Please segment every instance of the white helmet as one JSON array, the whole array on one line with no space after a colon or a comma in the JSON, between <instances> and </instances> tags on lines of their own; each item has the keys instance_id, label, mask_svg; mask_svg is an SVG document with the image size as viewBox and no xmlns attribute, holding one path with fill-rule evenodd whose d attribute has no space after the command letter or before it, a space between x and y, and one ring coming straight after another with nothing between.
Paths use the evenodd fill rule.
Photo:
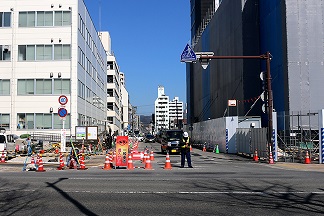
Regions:
<instances>
[{"instance_id":1,"label":"white helmet","mask_svg":"<svg viewBox=\"0 0 324 216\"><path fill-rule=\"evenodd\" d=\"M184 138L188 137L188 133L186 132L184 132L183 135L183 137L186 137Z\"/></svg>"}]
</instances>

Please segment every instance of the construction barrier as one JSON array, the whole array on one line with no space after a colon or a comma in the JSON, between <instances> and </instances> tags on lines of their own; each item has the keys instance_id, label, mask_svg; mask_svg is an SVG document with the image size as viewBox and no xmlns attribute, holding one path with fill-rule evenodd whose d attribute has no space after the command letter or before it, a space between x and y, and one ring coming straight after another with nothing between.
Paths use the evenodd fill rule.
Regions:
<instances>
[{"instance_id":1,"label":"construction barrier","mask_svg":"<svg viewBox=\"0 0 324 216\"><path fill-rule=\"evenodd\" d=\"M140 152L135 151L133 152L132 153L132 160L142 160L143 158L143 154Z\"/></svg>"}]
</instances>

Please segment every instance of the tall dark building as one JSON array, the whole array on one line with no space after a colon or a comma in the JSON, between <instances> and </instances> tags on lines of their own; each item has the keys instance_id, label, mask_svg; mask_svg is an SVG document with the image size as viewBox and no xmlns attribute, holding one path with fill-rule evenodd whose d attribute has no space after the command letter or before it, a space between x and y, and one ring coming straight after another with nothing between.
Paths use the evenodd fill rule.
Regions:
<instances>
[{"instance_id":1,"label":"tall dark building","mask_svg":"<svg viewBox=\"0 0 324 216\"><path fill-rule=\"evenodd\" d=\"M324 67L324 0L310 0L304 1L282 0L191 0L191 27L192 45L195 52L212 52L216 55L237 56L260 55L269 51L273 57L271 61L271 81L273 92L273 107L278 115L278 130L283 130L289 127L294 127L297 121L293 116L310 118L309 113L315 113L324 108L324 102L322 98L324 75L323 71ZM262 116L266 125L267 117L262 110L263 101L258 99L263 91L263 84L260 78L260 73L266 69L264 60L254 59L230 59L226 60L211 60L208 67L205 71L199 63L187 63L187 90L188 118L189 124L230 115L245 115ZM238 108L228 107L228 102L231 98L237 100Z\"/></svg>"}]
</instances>

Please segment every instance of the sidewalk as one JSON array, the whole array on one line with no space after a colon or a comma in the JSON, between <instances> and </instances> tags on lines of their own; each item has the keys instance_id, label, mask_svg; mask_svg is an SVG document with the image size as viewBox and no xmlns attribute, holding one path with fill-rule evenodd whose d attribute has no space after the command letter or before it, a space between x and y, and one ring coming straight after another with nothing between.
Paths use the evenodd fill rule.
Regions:
<instances>
[{"instance_id":1,"label":"sidewalk","mask_svg":"<svg viewBox=\"0 0 324 216\"><path fill-rule=\"evenodd\" d=\"M275 162L274 164L270 164L269 165L267 161L254 162L257 163L263 164L269 167L280 169L290 170L307 171L324 172L324 164L321 164L314 162L310 164L299 163L285 162ZM226 154L222 153L216 154L212 152L202 152L204 151L195 148L192 154L198 154L202 156L203 157L216 157L220 159L224 159L240 161L253 162L252 158L250 158L234 154Z\"/></svg>"},{"instance_id":2,"label":"sidewalk","mask_svg":"<svg viewBox=\"0 0 324 216\"><path fill-rule=\"evenodd\" d=\"M268 167L286 170L312 171L320 172L324 172L324 164L313 163L309 164L298 163L284 162L276 162L273 164L269 164L265 161L255 162L255 163L259 163ZM203 157L212 157L217 159L226 160L232 160L245 162L249 163L253 163L252 158L243 157L235 154L226 154L222 153L216 154L212 152L204 152L198 149L193 149L192 155ZM26 157L17 157L10 160L5 164L0 164L0 171L4 172L9 171L22 171L24 163L29 164L31 160L29 156L26 162ZM85 165L87 168L94 167L103 167L105 162L106 155L103 154L99 155L91 155L90 158L85 160ZM59 161L55 161L55 157L43 157L44 169L56 169L59 165ZM16 165L14 168L9 164Z\"/></svg>"}]
</instances>

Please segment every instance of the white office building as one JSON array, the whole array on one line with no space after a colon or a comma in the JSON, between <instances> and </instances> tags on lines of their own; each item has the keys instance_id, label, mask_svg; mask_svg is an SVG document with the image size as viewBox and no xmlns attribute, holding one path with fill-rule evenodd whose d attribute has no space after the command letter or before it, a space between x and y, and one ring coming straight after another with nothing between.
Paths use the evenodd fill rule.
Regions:
<instances>
[{"instance_id":1,"label":"white office building","mask_svg":"<svg viewBox=\"0 0 324 216\"><path fill-rule=\"evenodd\" d=\"M158 86L158 96L155 102L155 130L156 132L163 129L168 129L169 127L169 96L165 95L163 86Z\"/></svg>"},{"instance_id":2,"label":"white office building","mask_svg":"<svg viewBox=\"0 0 324 216\"><path fill-rule=\"evenodd\" d=\"M104 130L107 111L106 65L107 61L106 53L89 14L82 0L71 0L67 1L57 0L44 0L40 1L30 0L1 0L0 11L0 127L5 127L10 133L19 134L38 132L60 133L61 129L65 128L67 135L75 135L75 126L89 125L98 126L99 132ZM58 112L62 117L58 116Z\"/></svg>"}]
</instances>

